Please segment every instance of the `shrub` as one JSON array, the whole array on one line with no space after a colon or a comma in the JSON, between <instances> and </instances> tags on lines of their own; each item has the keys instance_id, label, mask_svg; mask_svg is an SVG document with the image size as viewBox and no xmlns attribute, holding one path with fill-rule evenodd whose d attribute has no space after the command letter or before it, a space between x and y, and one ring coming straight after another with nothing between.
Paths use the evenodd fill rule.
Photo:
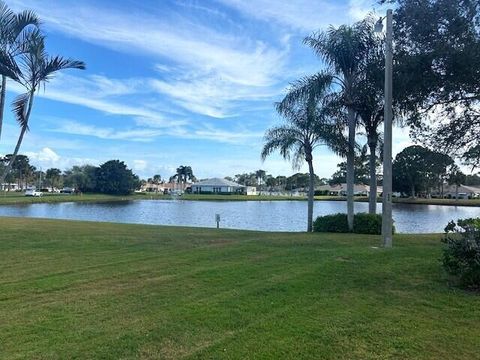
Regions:
<instances>
[{"instance_id":1,"label":"shrub","mask_svg":"<svg viewBox=\"0 0 480 360\"><path fill-rule=\"evenodd\" d=\"M338 213L338 214L322 216L316 219L313 225L313 230L316 232L336 232L345 233L350 232L348 228L347 216L346 214ZM352 232L362 234L369 234L380 235L382 228L382 216L378 214L359 213L354 215L354 228ZM393 228L393 232L395 232L395 228Z\"/></svg>"},{"instance_id":2,"label":"shrub","mask_svg":"<svg viewBox=\"0 0 480 360\"><path fill-rule=\"evenodd\" d=\"M445 235L442 241L446 246L443 250L443 265L447 272L455 276L457 276L462 286L470 288L480 288L480 218L475 219L469 219L459 220L456 224L453 220L445 227Z\"/></svg>"},{"instance_id":3,"label":"shrub","mask_svg":"<svg viewBox=\"0 0 480 360\"><path fill-rule=\"evenodd\" d=\"M313 227L314 232L331 232L344 233L349 232L347 218L346 214L339 213L337 214L329 215L317 217L317 218L314 222Z\"/></svg>"},{"instance_id":4,"label":"shrub","mask_svg":"<svg viewBox=\"0 0 480 360\"><path fill-rule=\"evenodd\" d=\"M354 233L365 234L369 234L380 235L382 230L382 217L380 214L358 213L360 214L355 214L354 219ZM392 230L395 234L395 227L393 226Z\"/></svg>"}]
</instances>

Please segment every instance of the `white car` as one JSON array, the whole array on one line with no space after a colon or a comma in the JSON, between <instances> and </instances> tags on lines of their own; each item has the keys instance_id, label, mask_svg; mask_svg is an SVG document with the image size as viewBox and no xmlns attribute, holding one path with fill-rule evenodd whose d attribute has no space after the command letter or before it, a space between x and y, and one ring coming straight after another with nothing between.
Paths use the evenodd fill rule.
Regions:
<instances>
[{"instance_id":1,"label":"white car","mask_svg":"<svg viewBox=\"0 0 480 360\"><path fill-rule=\"evenodd\" d=\"M25 196L32 197L40 197L42 196L42 192L31 189L30 190L26 190L25 195Z\"/></svg>"}]
</instances>

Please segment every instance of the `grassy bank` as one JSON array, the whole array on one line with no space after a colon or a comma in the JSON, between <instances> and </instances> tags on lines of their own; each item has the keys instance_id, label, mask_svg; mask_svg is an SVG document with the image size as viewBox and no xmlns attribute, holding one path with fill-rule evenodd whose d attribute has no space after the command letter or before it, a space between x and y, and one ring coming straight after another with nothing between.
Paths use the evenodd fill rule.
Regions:
<instances>
[{"instance_id":1,"label":"grassy bank","mask_svg":"<svg viewBox=\"0 0 480 360\"><path fill-rule=\"evenodd\" d=\"M395 236L395 248L391 250L372 248L379 244L379 237L341 234L290 234L41 220L0 218L0 340L0 357L7 359L57 359L62 358L101 359L346 359L478 359L478 335L480 331L480 296L457 289L450 285L439 264L440 246L438 235L411 236Z\"/></svg>"},{"instance_id":2,"label":"grassy bank","mask_svg":"<svg viewBox=\"0 0 480 360\"><path fill-rule=\"evenodd\" d=\"M0 192L0 205L13 204L46 203L69 202L104 202L134 200L168 200L173 198L168 195L149 193L117 196L101 194L85 194L79 195L57 194L45 194L41 197L25 197L23 193L17 192ZM195 194L185 194L180 197L175 197L175 199L182 200L209 201L287 201L297 200L307 201L306 197L292 196L273 196L263 195L249 196L245 195ZM397 203L432 205L463 206L475 206L480 207L480 199L468 200L442 199L428 199L394 198L392 202ZM346 201L346 197L334 196L316 196L314 200L321 201ZM356 197L355 202L368 202L368 197ZM381 198L377 200L381 203Z\"/></svg>"}]
</instances>

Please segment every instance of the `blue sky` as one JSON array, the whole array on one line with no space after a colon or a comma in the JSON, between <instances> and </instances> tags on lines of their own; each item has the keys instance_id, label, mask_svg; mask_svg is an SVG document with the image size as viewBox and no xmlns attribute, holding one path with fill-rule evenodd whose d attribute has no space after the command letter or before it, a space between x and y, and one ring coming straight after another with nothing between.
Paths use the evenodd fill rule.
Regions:
<instances>
[{"instance_id":1,"label":"blue sky","mask_svg":"<svg viewBox=\"0 0 480 360\"><path fill-rule=\"evenodd\" d=\"M30 156L34 164L45 169L54 166L64 169L76 164L92 163L96 165L110 159L122 159L138 174L146 178L156 173L168 178L179 165L191 165L197 177L226 176L262 168L275 175L293 173L291 164L274 155L262 163L259 155L265 130L280 121L273 110L273 103L279 100L290 81L319 70L322 65L309 49L302 45L302 39L313 31L335 25L356 21L373 9L375 1L363 0L276 1L272 0L114 0L81 1L59 0L7 0L8 5L16 10L33 8L43 20L49 53L84 60L87 64L87 71L72 70L61 73L42 90L37 98L31 119L31 132L27 135L21 152ZM325 149L319 149L314 157L317 175L328 177L332 174L339 159ZM0 145L0 153L11 152L19 130L7 111L5 133ZM396 131L395 152L410 143L405 131ZM9 102L19 88L10 83Z\"/></svg>"}]
</instances>

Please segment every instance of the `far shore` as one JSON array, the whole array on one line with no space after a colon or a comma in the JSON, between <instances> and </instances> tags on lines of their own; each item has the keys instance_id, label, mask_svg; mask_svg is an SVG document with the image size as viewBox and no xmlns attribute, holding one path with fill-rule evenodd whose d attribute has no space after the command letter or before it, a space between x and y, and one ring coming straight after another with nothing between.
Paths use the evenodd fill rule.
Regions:
<instances>
[{"instance_id":1,"label":"far shore","mask_svg":"<svg viewBox=\"0 0 480 360\"><path fill-rule=\"evenodd\" d=\"M306 197L298 196L281 196L259 195L248 196L246 195L224 195L214 194L210 195L200 194L185 194L181 196L173 196L154 193L146 193L126 195L86 194L45 194L41 197L26 197L23 193L17 192L0 192L0 205L26 204L37 203L83 202L109 202L124 201L147 200L169 200L173 199L180 200L211 201L306 201ZM394 198L393 203L453 206L465 206L480 207L480 199L466 200L468 199L445 199L405 198ZM316 196L315 201L346 201L346 197L336 196ZM368 202L368 198L363 196L354 198L356 202ZM381 204L381 197L377 200Z\"/></svg>"}]
</instances>

